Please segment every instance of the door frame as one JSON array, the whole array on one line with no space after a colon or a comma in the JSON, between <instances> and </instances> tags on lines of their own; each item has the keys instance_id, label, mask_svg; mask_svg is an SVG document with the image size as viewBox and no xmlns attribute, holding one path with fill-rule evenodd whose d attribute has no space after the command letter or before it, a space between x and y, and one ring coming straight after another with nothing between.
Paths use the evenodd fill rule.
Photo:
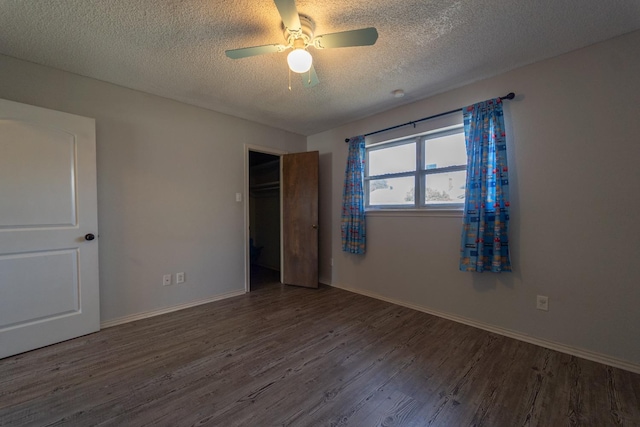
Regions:
<instances>
[{"instance_id":1,"label":"door frame","mask_svg":"<svg viewBox=\"0 0 640 427\"><path fill-rule=\"evenodd\" d=\"M260 152L280 157L279 170L279 181L281 186L282 180L282 155L289 154L288 152L269 147L248 144L244 144L244 239L244 252L245 282L245 292L250 292L250 249L249 245L250 231L250 219L249 206L250 200L249 177L250 172L249 163L249 152ZM283 219L282 210L283 206L282 191L279 191L279 210L280 232L280 281L282 282L284 273L283 252L283 232L282 223Z\"/></svg>"}]
</instances>

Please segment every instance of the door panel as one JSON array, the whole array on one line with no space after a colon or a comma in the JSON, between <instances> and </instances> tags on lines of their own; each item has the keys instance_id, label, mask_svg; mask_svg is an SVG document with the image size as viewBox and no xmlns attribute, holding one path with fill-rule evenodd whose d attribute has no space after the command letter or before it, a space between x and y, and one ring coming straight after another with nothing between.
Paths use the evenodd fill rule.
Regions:
<instances>
[{"instance_id":1,"label":"door panel","mask_svg":"<svg viewBox=\"0 0 640 427\"><path fill-rule=\"evenodd\" d=\"M91 119L4 100L0 100L0 358L37 348L99 330L98 246L96 240L86 242L84 235L90 233L97 235L97 215L95 157L95 121Z\"/></svg>"},{"instance_id":2,"label":"door panel","mask_svg":"<svg viewBox=\"0 0 640 427\"><path fill-rule=\"evenodd\" d=\"M79 311L80 304L78 284L77 251L71 250L63 250L0 256L0 283L12 283L12 289L0 301L0 325L14 327L28 322L35 319L41 321L60 315Z\"/></svg>"},{"instance_id":3,"label":"door panel","mask_svg":"<svg viewBox=\"0 0 640 427\"><path fill-rule=\"evenodd\" d=\"M319 152L313 152L289 154L282 157L282 183L281 187L283 200L283 280L285 284L316 288L318 287L318 174Z\"/></svg>"},{"instance_id":4,"label":"door panel","mask_svg":"<svg viewBox=\"0 0 640 427\"><path fill-rule=\"evenodd\" d=\"M75 159L76 147L74 135L55 129L43 127L32 123L2 119L0 123L2 131L0 166L0 200L12 202L0 204L0 227L22 227L33 226L76 225L75 186Z\"/></svg>"}]
</instances>

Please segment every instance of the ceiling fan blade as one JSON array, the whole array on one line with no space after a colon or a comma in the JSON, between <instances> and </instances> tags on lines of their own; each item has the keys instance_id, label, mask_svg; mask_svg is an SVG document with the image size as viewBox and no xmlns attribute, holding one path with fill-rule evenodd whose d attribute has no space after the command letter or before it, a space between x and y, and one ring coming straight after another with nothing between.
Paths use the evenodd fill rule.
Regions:
<instances>
[{"instance_id":1,"label":"ceiling fan blade","mask_svg":"<svg viewBox=\"0 0 640 427\"><path fill-rule=\"evenodd\" d=\"M285 26L291 32L296 32L301 30L301 25L298 12L296 7L295 0L274 0L274 2Z\"/></svg>"},{"instance_id":2,"label":"ceiling fan blade","mask_svg":"<svg viewBox=\"0 0 640 427\"><path fill-rule=\"evenodd\" d=\"M319 80L314 67L312 65L309 71L309 72L301 74L302 79L304 88L305 87L312 87L318 84Z\"/></svg>"},{"instance_id":3,"label":"ceiling fan blade","mask_svg":"<svg viewBox=\"0 0 640 427\"><path fill-rule=\"evenodd\" d=\"M288 47L283 45L278 44L274 44L270 45L266 45L229 50L224 51L228 57L233 59L237 59L259 55L270 53L275 53L284 51Z\"/></svg>"},{"instance_id":4,"label":"ceiling fan blade","mask_svg":"<svg viewBox=\"0 0 640 427\"><path fill-rule=\"evenodd\" d=\"M373 45L377 41L378 33L376 29L372 27L360 29L322 35L321 35L314 38L313 43L315 47L320 49L329 48L349 47L354 46L362 46Z\"/></svg>"}]
</instances>

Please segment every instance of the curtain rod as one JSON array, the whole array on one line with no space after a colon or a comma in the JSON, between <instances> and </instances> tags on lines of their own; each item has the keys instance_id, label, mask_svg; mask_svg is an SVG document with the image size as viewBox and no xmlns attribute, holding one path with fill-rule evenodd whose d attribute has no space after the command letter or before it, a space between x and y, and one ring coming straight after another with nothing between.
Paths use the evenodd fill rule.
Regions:
<instances>
[{"instance_id":1,"label":"curtain rod","mask_svg":"<svg viewBox=\"0 0 640 427\"><path fill-rule=\"evenodd\" d=\"M412 125L415 127L416 123L436 118L457 112L462 111L463 108L456 109L434 115L394 126L372 132L365 134L364 137L365 137L392 130L405 126ZM510 100L514 99L515 95L512 91L510 93L504 96L498 97L502 100L506 99ZM346 137L345 142L347 143L351 140Z\"/></svg>"}]
</instances>

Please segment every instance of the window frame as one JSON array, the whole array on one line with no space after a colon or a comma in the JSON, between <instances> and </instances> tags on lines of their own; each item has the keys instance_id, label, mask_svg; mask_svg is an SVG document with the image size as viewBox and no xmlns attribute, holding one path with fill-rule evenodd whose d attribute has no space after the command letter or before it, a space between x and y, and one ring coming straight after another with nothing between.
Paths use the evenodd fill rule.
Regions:
<instances>
[{"instance_id":1,"label":"window frame","mask_svg":"<svg viewBox=\"0 0 640 427\"><path fill-rule=\"evenodd\" d=\"M401 211L462 211L464 207L464 201L460 203L434 204L428 204L425 199L427 176L449 172L466 171L468 165L455 165L438 168L427 169L425 156L426 146L429 140L465 132L462 122L460 123L413 136L387 141L382 141L365 147L365 175L364 179L365 207L366 211L382 211L386 210ZM416 162L415 169L411 171L369 176L369 153L375 151L414 143L416 151ZM414 177L414 202L410 204L376 205L370 205L370 182L375 180L384 179L400 178L402 177Z\"/></svg>"}]
</instances>

